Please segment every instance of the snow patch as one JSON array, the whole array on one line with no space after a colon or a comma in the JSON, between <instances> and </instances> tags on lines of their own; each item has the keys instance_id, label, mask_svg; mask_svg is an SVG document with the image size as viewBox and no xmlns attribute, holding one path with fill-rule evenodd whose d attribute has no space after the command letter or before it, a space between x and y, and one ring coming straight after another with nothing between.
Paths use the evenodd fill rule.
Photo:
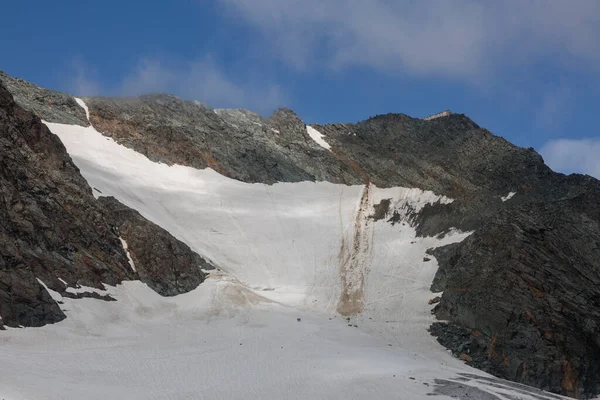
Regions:
<instances>
[{"instance_id":1,"label":"snow patch","mask_svg":"<svg viewBox=\"0 0 600 400\"><path fill-rule=\"evenodd\" d=\"M135 264L132 258L128 249L128 245L126 241L121 237L119 236L122 246L127 255L127 256L129 263L129 264L134 272L138 272L136 270Z\"/></svg>"},{"instance_id":2,"label":"snow patch","mask_svg":"<svg viewBox=\"0 0 600 400\"><path fill-rule=\"evenodd\" d=\"M324 139L325 136L318 131L312 127L307 125L307 132L312 139L320 146L328 150L332 149L331 148L331 147Z\"/></svg>"},{"instance_id":3,"label":"snow patch","mask_svg":"<svg viewBox=\"0 0 600 400\"><path fill-rule=\"evenodd\" d=\"M509 194L503 197L501 197L501 199L504 203L505 202L509 200L515 195L516 195L516 192L510 192Z\"/></svg>"}]
</instances>

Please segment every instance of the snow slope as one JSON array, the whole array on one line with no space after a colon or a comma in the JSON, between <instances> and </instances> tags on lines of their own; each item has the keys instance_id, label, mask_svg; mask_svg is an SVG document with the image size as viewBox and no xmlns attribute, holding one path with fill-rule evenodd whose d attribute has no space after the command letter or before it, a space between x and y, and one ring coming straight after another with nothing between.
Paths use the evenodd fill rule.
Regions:
<instances>
[{"instance_id":1,"label":"snow slope","mask_svg":"<svg viewBox=\"0 0 600 400\"><path fill-rule=\"evenodd\" d=\"M69 317L58 324L35 329L13 330L0 334L0 395L8 399L45 398L51 399L76 398L186 399L337 398L426 398L429 393L482 395L496 393L491 399L506 399L500 393L511 393L514 398L532 399L525 389L516 389L498 380L491 383L486 376L452 357L425 331L433 319L428 302L434 295L428 290L438 265L426 256L426 249L463 240L469 233L454 231L441 238L418 238L406 217L429 203L453 201L429 192L408 188L381 189L371 185L347 186L321 182L249 184L229 179L209 169L202 170L156 163L98 133L94 128L46 123L60 138L96 195L113 196L164 228L221 268L193 292L173 298L162 298L137 281L106 289L118 302L104 302L92 299L61 299L58 293L51 293ZM390 206L377 214L388 201ZM478 374L477 378L458 374ZM395 223L387 222L393 214Z\"/></svg>"},{"instance_id":2,"label":"snow slope","mask_svg":"<svg viewBox=\"0 0 600 400\"><path fill-rule=\"evenodd\" d=\"M273 303L253 293L231 277L217 274L211 277L195 291L172 298L162 298L141 282L129 282L106 289L118 302L106 302L90 299L60 299L59 293L51 293L62 301L68 316L63 322L41 328L10 329L0 334L0 398L7 400L43 399L55 400L70 399L140 399L425 399L439 387L445 389L444 393L471 393L471 398L483 398L472 395L497 393L489 399L551 399L545 396L537 398L504 384L460 374L470 370L457 363L437 362L404 348L393 346L346 324L341 318L328 318L322 314L302 312ZM501 393L508 393L518 397L504 397Z\"/></svg>"},{"instance_id":3,"label":"snow slope","mask_svg":"<svg viewBox=\"0 0 600 400\"><path fill-rule=\"evenodd\" d=\"M353 314L369 306L420 288L429 296L428 287L437 268L435 261L423 262L426 249L465 239L467 233L454 232L443 238L416 238L414 229L402 220L394 226L384 220L373 221L373 205L390 198L389 218L394 210L403 216L412 210L418 210L427 203L452 201L418 189L399 188L381 189L371 186L345 186L324 182L280 183L272 185L244 183L227 178L210 169L200 170L151 162L144 156L96 132L94 128L47 123L51 130L59 136L96 195L113 196L170 232L179 239L251 288L264 291L264 295L293 306L322 311L341 311L345 314Z\"/></svg>"}]
</instances>

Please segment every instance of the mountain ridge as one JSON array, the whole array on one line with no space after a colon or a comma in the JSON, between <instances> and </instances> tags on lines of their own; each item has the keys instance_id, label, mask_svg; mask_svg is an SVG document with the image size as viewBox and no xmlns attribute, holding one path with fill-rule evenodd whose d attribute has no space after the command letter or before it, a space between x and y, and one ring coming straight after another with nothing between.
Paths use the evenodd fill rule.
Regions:
<instances>
[{"instance_id":1,"label":"mountain ridge","mask_svg":"<svg viewBox=\"0 0 600 400\"><path fill-rule=\"evenodd\" d=\"M441 237L453 228L476 232L464 241L430 251L440 262L435 291L445 291L435 311L439 318L451 321L448 325L436 324L432 329L442 343L471 364L500 377L575 397L587 397L600 392L600 372L593 361L600 358L600 317L596 308L587 306L600 297L599 279L600 225L599 203L600 181L588 176L553 173L533 149L519 148L485 130L461 113L427 121L400 114L378 115L354 124L313 125L332 149L325 149L311 138L303 121L290 110L279 110L267 119L242 110L216 110L171 96L155 95L132 99L85 97L92 126L106 136L156 162L202 169L211 168L222 175L242 182L272 184L283 182L322 181L345 185L373 184L382 188L402 187L417 188L455 199L449 204L428 204L408 217L421 237ZM17 82L8 85L18 103L52 122L89 126L81 118L81 107L69 96ZM384 219L395 223L391 209ZM12 80L0 74L0 81Z\"/></svg>"}]
</instances>

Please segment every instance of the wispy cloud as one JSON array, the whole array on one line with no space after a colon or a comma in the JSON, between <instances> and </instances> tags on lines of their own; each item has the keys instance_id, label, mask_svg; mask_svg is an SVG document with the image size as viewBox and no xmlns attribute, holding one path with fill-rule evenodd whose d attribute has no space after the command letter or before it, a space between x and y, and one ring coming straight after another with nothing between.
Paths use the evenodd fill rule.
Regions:
<instances>
[{"instance_id":1,"label":"wispy cloud","mask_svg":"<svg viewBox=\"0 0 600 400\"><path fill-rule=\"evenodd\" d=\"M543 146L539 153L544 157L545 162L554 170L567 173L581 173L590 175L600 179L600 137L593 139L562 139L550 141Z\"/></svg>"},{"instance_id":2,"label":"wispy cloud","mask_svg":"<svg viewBox=\"0 0 600 400\"><path fill-rule=\"evenodd\" d=\"M124 79L120 88L121 95L138 95L151 92L169 92L188 99L200 100L214 107L244 107L260 112L269 112L283 104L285 96L278 85L268 82L253 82L245 83L226 75L215 62L208 58L178 66L171 66L158 60L148 59L142 61L129 76Z\"/></svg>"},{"instance_id":3,"label":"wispy cloud","mask_svg":"<svg viewBox=\"0 0 600 400\"><path fill-rule=\"evenodd\" d=\"M95 70L90 68L81 58L77 57L72 60L72 73L70 81L68 83L68 91L75 95L75 96L96 95L101 92L100 87Z\"/></svg>"},{"instance_id":4,"label":"wispy cloud","mask_svg":"<svg viewBox=\"0 0 600 400\"><path fill-rule=\"evenodd\" d=\"M90 69L80 62L74 64L73 80L70 85L74 93L78 95L102 95L135 96L151 93L170 93L191 100L198 100L214 107L237 107L250 109L260 113L267 114L286 102L286 97L279 85L268 81L243 82L226 74L215 62L208 58L191 62L177 64L156 59L147 58L140 61L120 82L117 86L109 87L100 85L99 80L91 78Z\"/></svg>"},{"instance_id":5,"label":"wispy cloud","mask_svg":"<svg viewBox=\"0 0 600 400\"><path fill-rule=\"evenodd\" d=\"M486 75L491 75L500 67L535 63L551 55L564 64L592 63L594 67L600 64L600 3L596 0L506 0L501 2L473 0L429 0L425 1L405 0L218 0L227 12L247 22L262 34L263 42L288 64L300 70L325 64L335 68L355 65L372 67L385 70L399 70L420 75L440 75L477 80Z\"/></svg>"},{"instance_id":6,"label":"wispy cloud","mask_svg":"<svg viewBox=\"0 0 600 400\"><path fill-rule=\"evenodd\" d=\"M535 115L536 125L540 128L548 132L554 131L558 130L567 118L570 111L571 89L567 86L562 84L545 93L542 97L541 103Z\"/></svg>"}]
</instances>

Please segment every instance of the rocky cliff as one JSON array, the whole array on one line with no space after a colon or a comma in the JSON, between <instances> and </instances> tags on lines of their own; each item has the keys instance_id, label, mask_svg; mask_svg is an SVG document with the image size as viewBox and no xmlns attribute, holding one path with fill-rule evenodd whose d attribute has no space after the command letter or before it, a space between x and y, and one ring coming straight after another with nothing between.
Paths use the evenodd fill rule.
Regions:
<instances>
[{"instance_id":1,"label":"rocky cliff","mask_svg":"<svg viewBox=\"0 0 600 400\"><path fill-rule=\"evenodd\" d=\"M162 295L171 295L191 290L204 280L204 274L200 268L210 267L202 258L164 231L133 212L127 212L108 200L98 201L93 197L91 189L72 161L58 137L51 133L37 116L16 104L8 90L0 82L0 221L0 326L38 326L62 320L65 316L57 302L52 297L47 289L55 291L66 297L74 297L68 288L83 286L104 289L103 284L115 285L124 280L142 279ZM121 241L119 227L131 242L132 249L144 255L134 257L138 264L138 271L133 270ZM66 97L52 95L53 99L64 99L58 103L67 105L56 118L71 120L71 115L77 115ZM30 86L24 83L26 93ZM146 253L146 248L155 249Z\"/></svg>"},{"instance_id":2,"label":"rocky cliff","mask_svg":"<svg viewBox=\"0 0 600 400\"><path fill-rule=\"evenodd\" d=\"M166 95L150 95L132 99L86 98L92 125L102 133L156 161L202 168L210 167L224 175L241 181L269 183L311 180L350 184L369 182L381 187L416 187L455 199L453 203L428 205L410 218L420 236L444 235L452 227L475 232L464 242L429 251L441 265L431 290L444 292L434 313L450 323L435 323L431 330L438 340L467 362L498 376L582 399L600 392L600 373L597 362L600 357L600 330L598 308L600 272L600 182L590 177L578 175L565 176L551 171L533 149L519 148L481 127L464 115L455 114L427 121L400 114L379 115L362 122L312 126L324 135L331 151L319 146L308 134L304 122L291 111L283 108L267 119L245 110L219 110ZM52 92L1 75L22 106L58 122L84 124L79 106ZM140 224L134 210L124 210L110 199L99 202L111 210L140 264L148 262L135 247L146 240L134 232ZM160 278L150 266L146 281L165 294L177 294L179 287L164 292ZM119 268L127 277L131 273L122 252L116 250ZM369 212L394 224L394 217L381 208ZM185 256L182 266L203 261ZM172 278L188 272L172 270ZM171 239L164 238L162 246L168 248ZM35 193L34 184L26 190Z\"/></svg>"},{"instance_id":3,"label":"rocky cliff","mask_svg":"<svg viewBox=\"0 0 600 400\"><path fill-rule=\"evenodd\" d=\"M191 291L204 281L205 275L202 270L213 270L214 266L189 248L190 247L178 240L165 230L143 217L136 211L124 205L113 197L99 197L99 203L110 212L115 220L121 236L125 243L133 265L139 279L158 293L164 296L173 296Z\"/></svg>"},{"instance_id":4,"label":"rocky cliff","mask_svg":"<svg viewBox=\"0 0 600 400\"><path fill-rule=\"evenodd\" d=\"M133 279L134 274L129 265L110 216L95 200L91 190L66 152L61 142L36 116L17 105L8 91L0 85L0 191L3 204L0 210L2 223L0 227L0 314L6 326L38 326L64 319L63 312L44 287L63 293L68 285L81 285L102 288L101 283L113 285L125 279Z\"/></svg>"}]
</instances>

